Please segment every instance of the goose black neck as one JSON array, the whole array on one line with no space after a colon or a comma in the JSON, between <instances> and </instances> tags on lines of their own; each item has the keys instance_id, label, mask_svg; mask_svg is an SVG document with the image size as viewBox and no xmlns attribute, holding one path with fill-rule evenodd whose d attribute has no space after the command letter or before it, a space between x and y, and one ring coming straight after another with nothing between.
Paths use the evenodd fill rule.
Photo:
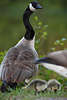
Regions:
<instances>
[{"instance_id":1,"label":"goose black neck","mask_svg":"<svg viewBox=\"0 0 67 100\"><path fill-rule=\"evenodd\" d=\"M32 40L35 34L35 33L29 21L29 19L31 15L31 14L34 12L30 11L29 6L25 11L23 16L23 20L26 30L26 32L24 37L26 38L24 39L31 40Z\"/></svg>"}]
</instances>

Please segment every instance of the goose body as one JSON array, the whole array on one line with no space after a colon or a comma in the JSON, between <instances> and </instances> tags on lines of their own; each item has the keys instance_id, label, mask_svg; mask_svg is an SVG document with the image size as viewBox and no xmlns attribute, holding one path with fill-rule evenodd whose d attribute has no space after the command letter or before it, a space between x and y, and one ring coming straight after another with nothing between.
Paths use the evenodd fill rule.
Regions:
<instances>
[{"instance_id":1,"label":"goose body","mask_svg":"<svg viewBox=\"0 0 67 100\"><path fill-rule=\"evenodd\" d=\"M27 86L26 86L21 89L23 89L30 88L28 87L33 87L35 90L35 94L41 92L43 92L47 90L47 91L51 91L55 92L59 90L61 90L61 86L62 86L60 82L54 79L49 80L48 82L45 80L37 79L32 80Z\"/></svg>"},{"instance_id":2,"label":"goose body","mask_svg":"<svg viewBox=\"0 0 67 100\"><path fill-rule=\"evenodd\" d=\"M43 92L46 91L47 87L47 82L48 81L39 79L35 79L33 80L26 86L21 89L23 89L30 88L28 87L33 87L35 90L35 94L40 92L43 91Z\"/></svg>"},{"instance_id":3,"label":"goose body","mask_svg":"<svg viewBox=\"0 0 67 100\"><path fill-rule=\"evenodd\" d=\"M21 46L19 45L18 45L14 47L10 48L3 61L0 67L1 69L1 77L0 75L1 79L2 80L6 80L8 82L18 82L16 83L21 82L22 82L26 79L28 79L32 77L37 72L38 66L33 64L32 65L32 61L38 58L38 55L34 47L32 47L29 45L25 45L24 41Z\"/></svg>"},{"instance_id":4,"label":"goose body","mask_svg":"<svg viewBox=\"0 0 67 100\"><path fill-rule=\"evenodd\" d=\"M62 51L58 51L50 53L45 57L40 59L36 60L36 63L43 65L44 67L48 69L56 72L64 77L66 77L67 79L67 50L60 50Z\"/></svg>"},{"instance_id":5,"label":"goose body","mask_svg":"<svg viewBox=\"0 0 67 100\"><path fill-rule=\"evenodd\" d=\"M62 85L61 84L60 82L54 79L52 79L48 81L47 84L47 90L50 91L57 92L55 91L61 90Z\"/></svg>"},{"instance_id":6,"label":"goose body","mask_svg":"<svg viewBox=\"0 0 67 100\"><path fill-rule=\"evenodd\" d=\"M0 78L3 82L4 80L3 85L1 89L1 91L4 86L4 82L8 84L13 83L18 83L22 82L26 79L30 79L32 76L36 74L38 67L38 65L33 64L32 61L36 60L38 57L38 55L34 47L35 35L35 33L29 21L29 19L31 15L36 9L40 9L41 7L38 2L31 2L27 8L26 9L23 16L23 22L25 26L26 31L25 35L18 43L18 44L8 50L8 51L1 64L0 69Z\"/></svg>"}]
</instances>

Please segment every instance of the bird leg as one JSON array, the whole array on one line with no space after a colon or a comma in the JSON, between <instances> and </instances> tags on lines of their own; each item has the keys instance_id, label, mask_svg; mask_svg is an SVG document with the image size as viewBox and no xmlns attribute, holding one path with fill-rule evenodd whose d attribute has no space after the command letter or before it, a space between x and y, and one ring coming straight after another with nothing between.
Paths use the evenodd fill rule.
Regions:
<instances>
[{"instance_id":1,"label":"bird leg","mask_svg":"<svg viewBox=\"0 0 67 100\"><path fill-rule=\"evenodd\" d=\"M1 92L9 92L7 88L8 85L6 81L3 81L2 86L0 88Z\"/></svg>"},{"instance_id":2,"label":"bird leg","mask_svg":"<svg viewBox=\"0 0 67 100\"><path fill-rule=\"evenodd\" d=\"M16 89L17 83L15 82L16 83L10 82L8 82L8 86L13 89Z\"/></svg>"}]
</instances>

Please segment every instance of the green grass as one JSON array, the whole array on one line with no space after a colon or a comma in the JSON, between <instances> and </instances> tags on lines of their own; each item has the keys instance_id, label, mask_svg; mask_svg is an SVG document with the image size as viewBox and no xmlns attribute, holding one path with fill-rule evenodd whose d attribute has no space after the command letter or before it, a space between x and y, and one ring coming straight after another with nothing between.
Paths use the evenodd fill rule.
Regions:
<instances>
[{"instance_id":1,"label":"green grass","mask_svg":"<svg viewBox=\"0 0 67 100\"><path fill-rule=\"evenodd\" d=\"M58 96L63 97L67 97L67 93L62 90L55 93L53 92L48 92L40 93L36 95L35 96L35 91L31 89L28 89L24 90L17 88L19 89L13 90L11 91L13 92L7 93L0 93L0 100L23 100L21 99L26 100L35 100L36 98L45 97L43 98L48 97L60 97Z\"/></svg>"}]
</instances>

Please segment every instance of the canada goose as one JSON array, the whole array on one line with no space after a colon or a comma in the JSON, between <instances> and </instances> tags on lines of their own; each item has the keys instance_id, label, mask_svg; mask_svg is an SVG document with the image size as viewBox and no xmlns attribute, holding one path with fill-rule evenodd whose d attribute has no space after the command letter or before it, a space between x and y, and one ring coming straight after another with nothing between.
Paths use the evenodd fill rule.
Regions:
<instances>
[{"instance_id":1,"label":"canada goose","mask_svg":"<svg viewBox=\"0 0 67 100\"><path fill-rule=\"evenodd\" d=\"M62 86L60 82L55 79L52 79L48 81L47 84L47 91L50 91L55 92L59 90L61 90L61 86Z\"/></svg>"},{"instance_id":2,"label":"canada goose","mask_svg":"<svg viewBox=\"0 0 67 100\"><path fill-rule=\"evenodd\" d=\"M6 87L8 85L13 88L15 88L17 84L18 83L22 82L26 79L28 79L32 77L34 75L35 75L38 69L38 66L33 64L32 61L38 58L37 52L36 51L34 47L34 40L35 36L34 38L35 33L29 21L29 19L31 15L35 10L36 12L36 9L40 9L42 8L40 4L37 2L31 2L26 9L23 16L23 22L25 26L26 30L25 36L20 40L18 44L13 47L9 49L1 64L0 69L0 78L3 82L2 86L1 87L1 91L3 92L7 90Z\"/></svg>"},{"instance_id":3,"label":"canada goose","mask_svg":"<svg viewBox=\"0 0 67 100\"><path fill-rule=\"evenodd\" d=\"M51 92L49 91L55 92L59 90L61 90L61 83L55 79L52 79L47 82L46 80L39 79L35 79L33 80L26 86L21 89L26 89L32 87L35 89L35 94L38 93L47 91Z\"/></svg>"},{"instance_id":4,"label":"canada goose","mask_svg":"<svg viewBox=\"0 0 67 100\"><path fill-rule=\"evenodd\" d=\"M50 53L45 57L37 60L34 62L37 64L41 64L46 68L52 70L56 72L64 77L66 77L67 79L67 50L60 50L62 51L58 51Z\"/></svg>"},{"instance_id":5,"label":"canada goose","mask_svg":"<svg viewBox=\"0 0 67 100\"><path fill-rule=\"evenodd\" d=\"M33 80L26 86L21 89L23 89L30 88L28 87L33 87L35 90L35 94L38 93L46 91L47 87L47 82L48 81L39 79L35 79Z\"/></svg>"}]
</instances>

